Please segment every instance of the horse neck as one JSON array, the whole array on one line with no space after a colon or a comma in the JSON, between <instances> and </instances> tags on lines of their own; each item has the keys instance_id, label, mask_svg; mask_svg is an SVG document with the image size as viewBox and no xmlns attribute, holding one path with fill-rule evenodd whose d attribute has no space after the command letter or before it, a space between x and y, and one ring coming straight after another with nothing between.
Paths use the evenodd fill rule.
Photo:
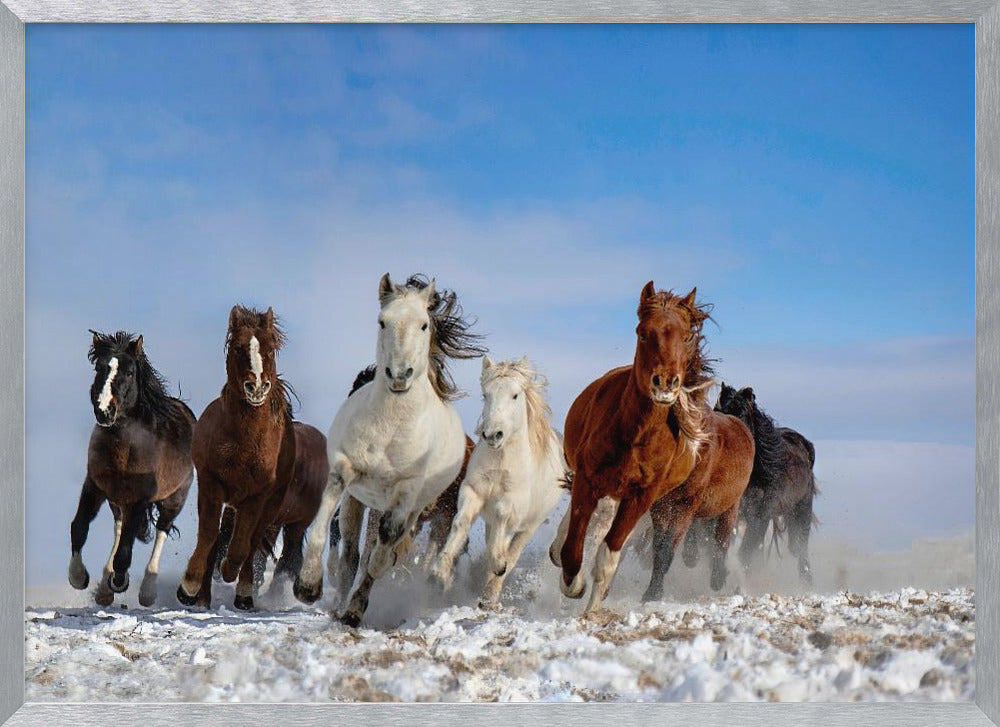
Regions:
<instances>
[{"instance_id":1,"label":"horse neck","mask_svg":"<svg viewBox=\"0 0 1000 727\"><path fill-rule=\"evenodd\" d=\"M630 370L629 375L618 411L618 428L624 439L635 439L641 436L650 429L661 429L669 434L674 439L676 444L680 446L683 435L679 431L676 437L666 424L669 410L659 412L656 405L638 390L634 367Z\"/></svg>"},{"instance_id":2,"label":"horse neck","mask_svg":"<svg viewBox=\"0 0 1000 727\"><path fill-rule=\"evenodd\" d=\"M272 401L267 401L260 407L250 406L238 389L227 382L220 397L223 404L223 410L226 415L239 429L266 429L272 426L284 426L285 410L283 404L276 413ZM269 396L282 396L281 390L274 386Z\"/></svg>"}]
</instances>

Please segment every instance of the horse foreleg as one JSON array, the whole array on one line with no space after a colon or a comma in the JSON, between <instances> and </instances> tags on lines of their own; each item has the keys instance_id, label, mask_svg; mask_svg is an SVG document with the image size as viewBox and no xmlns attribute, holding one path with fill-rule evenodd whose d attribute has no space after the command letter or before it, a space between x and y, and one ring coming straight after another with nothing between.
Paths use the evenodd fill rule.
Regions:
<instances>
[{"instance_id":1,"label":"horse foreleg","mask_svg":"<svg viewBox=\"0 0 1000 727\"><path fill-rule=\"evenodd\" d=\"M331 463L330 472L318 512L308 530L306 537L306 547L301 569L295 580L293 591L297 599L308 604L314 603L322 595L322 556L329 535L331 521L349 480L353 478L351 465L343 455L339 455Z\"/></svg>"},{"instance_id":2,"label":"horse foreleg","mask_svg":"<svg viewBox=\"0 0 1000 727\"><path fill-rule=\"evenodd\" d=\"M516 533L506 547L505 558L505 566L502 573L491 573L483 590L480 603L480 607L487 607L499 601L503 586L536 528L533 528Z\"/></svg>"},{"instance_id":3,"label":"horse foreleg","mask_svg":"<svg viewBox=\"0 0 1000 727\"><path fill-rule=\"evenodd\" d=\"M690 501L662 500L653 503L650 509L653 535L653 563L649 585L642 598L642 602L661 600L663 592L663 581L672 564L677 549L683 540L685 547L693 540L697 549L697 529L691 527L693 512Z\"/></svg>"},{"instance_id":4,"label":"horse foreleg","mask_svg":"<svg viewBox=\"0 0 1000 727\"><path fill-rule=\"evenodd\" d=\"M460 489L457 512L452 522L448 537L431 571L431 576L440 583L445 590L449 589L453 582L455 561L467 541L469 530L484 506L484 499L470 486L463 485Z\"/></svg>"},{"instance_id":5,"label":"horse foreleg","mask_svg":"<svg viewBox=\"0 0 1000 727\"><path fill-rule=\"evenodd\" d=\"M113 601L114 594L108 586L109 581L113 574L114 570L114 560L121 539L123 527L122 515L120 511L112 507L112 511L115 519L114 526L114 538L110 554L107 562L104 568L101 581L98 585L94 600L101 606L109 606Z\"/></svg>"},{"instance_id":6,"label":"horse foreleg","mask_svg":"<svg viewBox=\"0 0 1000 727\"><path fill-rule=\"evenodd\" d=\"M584 613L591 612L599 608L609 589L617 570L622 548L639 520L648 510L651 504L649 495L636 497L623 498L620 502L610 529L598 549L593 568L593 583L589 601Z\"/></svg>"},{"instance_id":7,"label":"horse foreleg","mask_svg":"<svg viewBox=\"0 0 1000 727\"><path fill-rule=\"evenodd\" d=\"M91 522L95 519L107 497L88 476L83 483L77 511L71 525L71 559L68 571L68 578L71 585L78 590L83 590L88 587L90 580L89 574L82 560L82 549L87 539Z\"/></svg>"},{"instance_id":8,"label":"horse foreleg","mask_svg":"<svg viewBox=\"0 0 1000 727\"><path fill-rule=\"evenodd\" d=\"M182 487L169 497L158 504L158 514L156 526L156 535L151 555L146 567L139 593L139 603L143 606L151 606L156 601L158 576L162 551L168 534L185 502L190 484L189 480L186 487Z\"/></svg>"},{"instance_id":9,"label":"horse foreleg","mask_svg":"<svg viewBox=\"0 0 1000 727\"><path fill-rule=\"evenodd\" d=\"M769 516L765 516L754 511L747 519L747 525L740 544L738 554L745 571L750 572L760 558L763 551L766 533L771 520Z\"/></svg>"},{"instance_id":10,"label":"horse foreleg","mask_svg":"<svg viewBox=\"0 0 1000 727\"><path fill-rule=\"evenodd\" d=\"M562 593L570 598L581 598L586 588L585 578L582 572L582 564L584 545L589 523L598 502L597 498L591 493L589 484L581 479L578 473L574 482L571 501L567 514L569 519L564 540L560 550L560 560L562 571L560 586Z\"/></svg>"},{"instance_id":11,"label":"horse foreleg","mask_svg":"<svg viewBox=\"0 0 1000 727\"><path fill-rule=\"evenodd\" d=\"M350 626L357 626L367 609L370 592L375 580L382 577L396 562L396 549L402 539L407 536L420 513L413 508L412 495L420 490L419 483L409 484L401 482L400 489L401 498L393 507L382 514L378 524L378 541L367 560L365 571L361 580L352 592L346 609L341 618L342 622Z\"/></svg>"},{"instance_id":12,"label":"horse foreleg","mask_svg":"<svg viewBox=\"0 0 1000 727\"><path fill-rule=\"evenodd\" d=\"M187 606L192 606L199 602L206 607L210 607L212 574L219 545L220 523L221 512L223 503L217 495L218 486L204 475L199 473L198 500L198 528L196 546L190 558L176 595L180 603Z\"/></svg>"}]
</instances>

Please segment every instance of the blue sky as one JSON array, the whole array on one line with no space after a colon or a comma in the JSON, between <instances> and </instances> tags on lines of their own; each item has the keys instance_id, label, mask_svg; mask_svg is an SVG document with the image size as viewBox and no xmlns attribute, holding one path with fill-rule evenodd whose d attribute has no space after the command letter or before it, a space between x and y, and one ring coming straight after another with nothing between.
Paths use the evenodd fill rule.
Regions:
<instances>
[{"instance_id":1,"label":"blue sky","mask_svg":"<svg viewBox=\"0 0 1000 727\"><path fill-rule=\"evenodd\" d=\"M82 473L89 426L87 328L142 330L153 361L200 412L222 385L221 349L227 312L235 301L275 307L291 334L281 366L302 394L301 417L325 430L353 375L374 353L375 284L382 273L428 272L459 293L498 358L528 354L548 373L557 424L584 384L632 355L635 300L644 281L685 291L693 285L716 306L710 341L726 382L754 385L765 408L814 439L867 444L883 468L866 480L828 460L826 493L846 470L843 511L830 529L848 534L869 528L848 501L877 482L911 492L912 480L891 477L902 447L912 447L909 464L940 444L955 460L926 478L948 478L956 504L944 520L930 503L918 503L891 535L865 533L879 547L972 526L974 91L973 26L265 26L32 26L27 29L27 219L29 551L58 574L68 534L43 532L31 505L57 496L68 527ZM476 394L476 364L458 367L459 382ZM471 432L479 401L472 395L460 407Z\"/></svg>"}]
</instances>

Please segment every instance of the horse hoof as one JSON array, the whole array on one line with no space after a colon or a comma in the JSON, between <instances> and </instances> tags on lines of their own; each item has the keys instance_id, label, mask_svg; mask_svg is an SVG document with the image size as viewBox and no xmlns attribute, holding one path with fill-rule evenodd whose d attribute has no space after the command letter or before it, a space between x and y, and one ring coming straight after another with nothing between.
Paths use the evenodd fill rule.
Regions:
<instances>
[{"instance_id":1,"label":"horse hoof","mask_svg":"<svg viewBox=\"0 0 1000 727\"><path fill-rule=\"evenodd\" d=\"M710 586L713 591L720 591L725 586L727 574L724 572L720 574L713 573L710 582Z\"/></svg>"},{"instance_id":2,"label":"horse hoof","mask_svg":"<svg viewBox=\"0 0 1000 727\"><path fill-rule=\"evenodd\" d=\"M138 599L141 606L147 607L151 606L155 603L157 594L157 584L156 579L144 578L141 585Z\"/></svg>"},{"instance_id":3,"label":"horse hoof","mask_svg":"<svg viewBox=\"0 0 1000 727\"><path fill-rule=\"evenodd\" d=\"M562 568L561 559L560 549L556 549L554 543L549 550L549 557L552 564L558 568Z\"/></svg>"},{"instance_id":4,"label":"horse hoof","mask_svg":"<svg viewBox=\"0 0 1000 727\"><path fill-rule=\"evenodd\" d=\"M112 605L114 598L114 594L111 592L102 590L95 594L95 601L99 606L106 607Z\"/></svg>"},{"instance_id":5,"label":"horse hoof","mask_svg":"<svg viewBox=\"0 0 1000 727\"><path fill-rule=\"evenodd\" d=\"M121 583L118 583L114 573L110 573L107 578L106 583L107 587L114 593L119 594L124 593L129 587L130 580L128 572L125 572Z\"/></svg>"},{"instance_id":6,"label":"horse hoof","mask_svg":"<svg viewBox=\"0 0 1000 727\"><path fill-rule=\"evenodd\" d=\"M79 574L71 574L69 580L71 586L77 590L83 590L87 589L90 583L90 578L89 573L85 569L81 577Z\"/></svg>"},{"instance_id":7,"label":"horse hoof","mask_svg":"<svg viewBox=\"0 0 1000 727\"><path fill-rule=\"evenodd\" d=\"M338 620L343 624L351 628L356 628L360 625L361 619L361 614L350 611L342 613Z\"/></svg>"},{"instance_id":8,"label":"horse hoof","mask_svg":"<svg viewBox=\"0 0 1000 727\"><path fill-rule=\"evenodd\" d=\"M198 594L191 595L187 594L182 585L180 585L177 590L176 595L178 601L183 605L188 607L195 606L198 601Z\"/></svg>"},{"instance_id":9,"label":"horse hoof","mask_svg":"<svg viewBox=\"0 0 1000 727\"><path fill-rule=\"evenodd\" d=\"M243 611L252 611L254 608L253 596L243 596L237 595L234 600L234 608Z\"/></svg>"},{"instance_id":10,"label":"horse hoof","mask_svg":"<svg viewBox=\"0 0 1000 727\"><path fill-rule=\"evenodd\" d=\"M481 599L477 605L480 610L491 612L500 612L502 608L499 600Z\"/></svg>"},{"instance_id":11,"label":"horse hoof","mask_svg":"<svg viewBox=\"0 0 1000 727\"><path fill-rule=\"evenodd\" d=\"M501 577L507 572L508 566L505 562L501 565L500 565L493 569L494 576Z\"/></svg>"},{"instance_id":12,"label":"horse hoof","mask_svg":"<svg viewBox=\"0 0 1000 727\"><path fill-rule=\"evenodd\" d=\"M564 596L574 600L582 598L586 590L586 583L584 579L578 576L574 579L573 583L567 585L564 579L560 577L560 589Z\"/></svg>"},{"instance_id":13,"label":"horse hoof","mask_svg":"<svg viewBox=\"0 0 1000 727\"><path fill-rule=\"evenodd\" d=\"M662 589L648 589L643 595L641 601L645 603L662 600Z\"/></svg>"},{"instance_id":14,"label":"horse hoof","mask_svg":"<svg viewBox=\"0 0 1000 727\"><path fill-rule=\"evenodd\" d=\"M307 586L296 576L293 585L293 593L297 600L307 605L315 603L322 596L322 580L314 587Z\"/></svg>"}]
</instances>

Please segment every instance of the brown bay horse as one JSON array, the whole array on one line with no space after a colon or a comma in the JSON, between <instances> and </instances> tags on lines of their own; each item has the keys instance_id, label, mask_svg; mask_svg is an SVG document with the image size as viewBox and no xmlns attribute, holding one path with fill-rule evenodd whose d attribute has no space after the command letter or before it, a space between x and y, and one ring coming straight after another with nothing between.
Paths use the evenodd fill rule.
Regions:
<instances>
[{"instance_id":1,"label":"brown bay horse","mask_svg":"<svg viewBox=\"0 0 1000 727\"><path fill-rule=\"evenodd\" d=\"M219 543L220 519L224 504L236 510L232 538L219 570L224 581L231 584L238 577L234 607L245 610L253 607L253 553L262 546L265 534L282 505L294 477L296 460L296 437L287 385L278 376L275 358L285 339L271 308L262 313L237 304L230 312L226 344L226 381L220 396L207 406L194 430L191 453L198 475L198 538L176 596L182 604L210 607L213 568Z\"/></svg>"},{"instance_id":2,"label":"brown bay horse","mask_svg":"<svg viewBox=\"0 0 1000 727\"><path fill-rule=\"evenodd\" d=\"M637 342L633 364L612 370L586 387L570 407L565 426L564 443L567 462L573 474L570 505L550 554L563 573L559 585L566 596L579 599L587 588L581 568L584 542L590 520L599 501L606 495L620 501L613 521L598 551L593 570L594 581L587 611L598 609L616 571L621 550L639 519L662 497L685 482L696 464L697 454L706 436L702 428L705 414L704 391L712 382L710 365L704 354L702 328L709 315L708 306L696 303L696 289L683 297L655 289L652 280L641 290L638 311Z\"/></svg>"},{"instance_id":3,"label":"brown bay horse","mask_svg":"<svg viewBox=\"0 0 1000 727\"><path fill-rule=\"evenodd\" d=\"M650 510L653 527L653 565L650 583L643 597L643 601L658 600L662 597L663 581L678 547L685 538L694 520L698 519L700 527L711 526L713 549L710 585L713 590L719 590L724 586L727 574L726 559L731 539L739 516L741 499L748 485L753 467L755 447L752 435L747 427L736 417L707 409L707 404L701 403L705 410L702 415L702 429L706 436L699 450L697 463L685 482L654 503Z\"/></svg>"},{"instance_id":4,"label":"brown bay horse","mask_svg":"<svg viewBox=\"0 0 1000 727\"><path fill-rule=\"evenodd\" d=\"M90 392L96 423L90 437L86 478L83 484L78 509L71 526L71 560L68 580L75 589L86 589L91 579L80 554L89 534L89 526L106 500L115 516L115 540L95 597L98 605L111 605L114 595L127 589L135 539L147 542L154 508L157 512L155 544L139 592L139 603L147 607L155 602L160 559L164 542L185 502L193 479L191 445L195 416L183 402L166 394L164 380L148 361L142 338L125 333L103 334L91 330L93 337L88 357L95 368L95 378Z\"/></svg>"}]
</instances>

